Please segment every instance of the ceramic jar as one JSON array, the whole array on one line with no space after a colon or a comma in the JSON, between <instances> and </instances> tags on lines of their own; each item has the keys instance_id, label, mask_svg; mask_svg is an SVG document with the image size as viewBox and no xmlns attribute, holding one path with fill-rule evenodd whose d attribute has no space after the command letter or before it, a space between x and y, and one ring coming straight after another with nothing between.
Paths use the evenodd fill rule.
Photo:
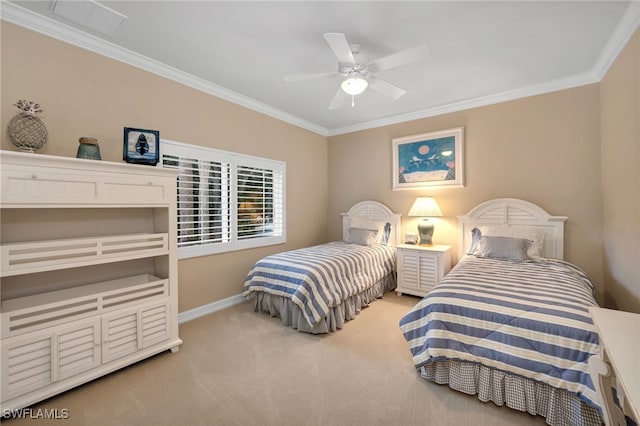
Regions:
<instances>
[{"instance_id":1,"label":"ceramic jar","mask_svg":"<svg viewBox=\"0 0 640 426\"><path fill-rule=\"evenodd\" d=\"M98 160L101 160L101 156L97 139L92 137L81 137L79 140L79 144L76 157L79 158Z\"/></svg>"}]
</instances>

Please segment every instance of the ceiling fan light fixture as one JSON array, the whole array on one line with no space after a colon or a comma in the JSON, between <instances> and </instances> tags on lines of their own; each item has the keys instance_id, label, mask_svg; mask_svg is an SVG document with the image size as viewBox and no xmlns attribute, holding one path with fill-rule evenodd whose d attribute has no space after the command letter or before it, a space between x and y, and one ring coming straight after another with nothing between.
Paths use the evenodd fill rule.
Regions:
<instances>
[{"instance_id":1,"label":"ceiling fan light fixture","mask_svg":"<svg viewBox=\"0 0 640 426\"><path fill-rule=\"evenodd\" d=\"M358 95L364 92L364 91L368 86L368 81L361 77L351 77L346 79L341 83L341 87L343 91L349 95L353 96Z\"/></svg>"}]
</instances>

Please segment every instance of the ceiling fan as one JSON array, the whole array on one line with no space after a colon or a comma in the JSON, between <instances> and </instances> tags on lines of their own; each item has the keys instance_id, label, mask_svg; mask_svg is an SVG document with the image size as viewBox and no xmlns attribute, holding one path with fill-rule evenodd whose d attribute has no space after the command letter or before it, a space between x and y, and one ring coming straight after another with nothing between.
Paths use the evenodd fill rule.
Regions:
<instances>
[{"instance_id":1,"label":"ceiling fan","mask_svg":"<svg viewBox=\"0 0 640 426\"><path fill-rule=\"evenodd\" d=\"M336 109L340 107L348 96L352 96L352 106L354 106L354 97L362 93L369 87L395 100L403 96L407 91L401 88L375 76L376 72L399 67L427 58L428 52L427 46L423 45L404 50L388 56L369 62L356 60L360 50L360 45L348 43L344 33L325 33L324 37L338 59L338 70L334 72L290 75L284 77L285 82L305 81L326 78L335 78L340 77L344 80L329 105L329 109Z\"/></svg>"}]
</instances>

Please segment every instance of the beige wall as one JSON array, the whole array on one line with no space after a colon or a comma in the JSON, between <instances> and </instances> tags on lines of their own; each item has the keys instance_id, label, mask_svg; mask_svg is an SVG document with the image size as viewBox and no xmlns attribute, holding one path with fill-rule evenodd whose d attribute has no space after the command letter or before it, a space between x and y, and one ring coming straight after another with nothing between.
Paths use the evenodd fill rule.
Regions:
<instances>
[{"instance_id":1,"label":"beige wall","mask_svg":"<svg viewBox=\"0 0 640 426\"><path fill-rule=\"evenodd\" d=\"M329 138L325 138L157 76L1 21L1 75L2 149L12 149L4 130L16 110L11 105L20 98L41 102L51 139L41 153L74 157L79 136L97 136L104 160L121 161L123 126L159 129L163 138L287 161L287 244L179 261L181 312L240 293L245 272L256 259L274 252L340 238L340 213L364 198L379 200L404 216L404 232L415 232L416 219L405 217L416 195L435 195L445 215L437 224L434 242L454 245L454 261L457 238L456 215L463 214L482 201L499 197L515 197L532 201L555 215L567 215L565 257L587 271L597 284L599 300L626 310L640 312L640 234L640 178L639 173L640 105L640 44L638 32L611 68L602 83L444 115ZM391 138L460 126L465 127L466 186L461 188L391 191Z\"/></svg>"},{"instance_id":2,"label":"beige wall","mask_svg":"<svg viewBox=\"0 0 640 426\"><path fill-rule=\"evenodd\" d=\"M1 21L1 33L1 149L14 150L6 135L7 124L17 110L12 105L19 99L38 101L45 111L41 115L49 132L49 142L40 152L44 154L75 157L79 136L92 136L98 138L103 160L122 162L123 127L138 127L159 130L162 138L285 161L287 165L287 244L179 261L179 310L183 311L241 293L246 272L254 261L267 254L326 241L328 191L327 174L328 166L326 138L127 65Z\"/></svg>"},{"instance_id":3,"label":"beige wall","mask_svg":"<svg viewBox=\"0 0 640 426\"><path fill-rule=\"evenodd\" d=\"M418 219L405 217L416 196L435 195L445 217L437 222L433 242L454 245L454 259L457 252L457 215L463 214L479 203L493 198L508 197L520 198L536 203L553 215L565 215L570 218L566 224L565 258L583 268L596 282L600 298L602 291L602 202L600 184L599 88L597 84L498 104L329 138L329 238L338 238L340 234L339 214L358 200L376 199L402 215L404 232L414 232ZM466 186L461 188L391 191L391 138L462 126L465 130L465 159Z\"/></svg>"},{"instance_id":4,"label":"beige wall","mask_svg":"<svg viewBox=\"0 0 640 426\"><path fill-rule=\"evenodd\" d=\"M601 109L601 155L604 237L604 265L605 303L609 306L629 311L640 313L640 30L638 30L600 83Z\"/></svg>"}]
</instances>

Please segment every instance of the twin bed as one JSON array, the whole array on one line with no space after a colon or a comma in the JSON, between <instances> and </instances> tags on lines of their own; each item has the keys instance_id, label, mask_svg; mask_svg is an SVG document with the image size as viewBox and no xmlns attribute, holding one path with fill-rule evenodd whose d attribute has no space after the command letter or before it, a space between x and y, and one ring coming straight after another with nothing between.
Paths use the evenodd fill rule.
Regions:
<instances>
[{"instance_id":1,"label":"twin bed","mask_svg":"<svg viewBox=\"0 0 640 426\"><path fill-rule=\"evenodd\" d=\"M588 372L588 357L598 353L598 337L588 312L589 307L596 306L593 284L581 270L563 260L565 217L553 216L531 203L515 199L496 199L481 204L459 219L459 262L439 284L400 320L400 328L410 348L415 366L421 377L494 403L545 417L549 425L600 425L599 400ZM343 216L343 237L346 242L337 242L267 257L252 267L245 285L245 295L253 296L256 310L282 317L283 324L311 333L326 333L342 328L343 322L354 318L361 308L395 287L395 246L400 240L400 218L382 204L362 201ZM382 223L386 225L387 242L363 238L367 228L379 238Z\"/></svg>"},{"instance_id":2,"label":"twin bed","mask_svg":"<svg viewBox=\"0 0 640 426\"><path fill-rule=\"evenodd\" d=\"M267 256L256 263L248 273L243 292L244 296L253 298L255 310L280 317L283 325L293 327L299 331L317 334L331 332L341 329L345 322L354 319L362 308L396 287L395 262L395 246L400 242L400 217L382 204L374 201L363 201L353 206L348 213L343 214L343 240Z\"/></svg>"},{"instance_id":3,"label":"twin bed","mask_svg":"<svg viewBox=\"0 0 640 426\"><path fill-rule=\"evenodd\" d=\"M540 208L526 201L513 199L495 199L479 205L468 214L459 217L459 263L434 289L400 320L400 327L409 345L415 366L421 377L468 394L475 394L480 400L543 416L549 425L600 425L599 400L589 375L588 358L598 352L598 336L588 311L589 307L596 306L593 284L585 274L575 266L562 260L565 217L551 216Z\"/></svg>"}]
</instances>

